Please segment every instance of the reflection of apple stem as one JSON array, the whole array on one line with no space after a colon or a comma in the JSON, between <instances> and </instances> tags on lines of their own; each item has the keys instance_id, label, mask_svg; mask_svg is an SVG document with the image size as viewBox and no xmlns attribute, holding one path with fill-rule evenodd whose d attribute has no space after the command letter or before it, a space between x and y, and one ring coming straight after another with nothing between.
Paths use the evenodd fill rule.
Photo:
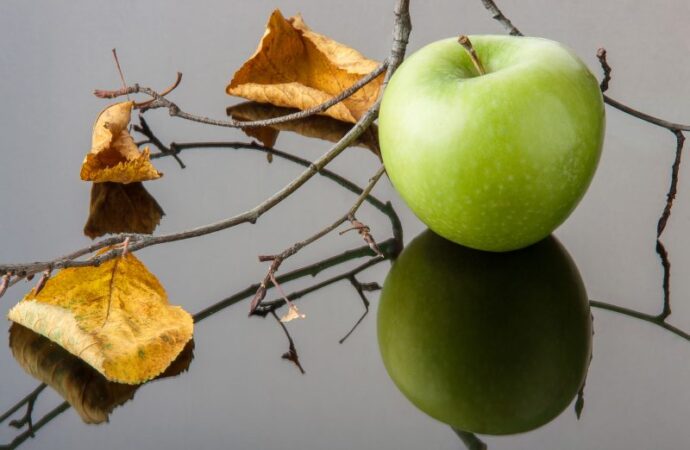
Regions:
<instances>
[{"instance_id":1,"label":"reflection of apple stem","mask_svg":"<svg viewBox=\"0 0 690 450\"><path fill-rule=\"evenodd\" d=\"M468 53L470 57L472 62L480 75L484 75L486 72L469 38L465 35L461 35L458 40L458 41Z\"/></svg>"}]
</instances>

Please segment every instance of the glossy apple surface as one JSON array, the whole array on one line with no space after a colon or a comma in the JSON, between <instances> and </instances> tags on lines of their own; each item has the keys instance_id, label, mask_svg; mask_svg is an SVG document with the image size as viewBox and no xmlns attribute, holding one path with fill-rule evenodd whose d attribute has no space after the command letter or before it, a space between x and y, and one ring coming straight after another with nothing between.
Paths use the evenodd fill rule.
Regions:
<instances>
[{"instance_id":1,"label":"glossy apple surface","mask_svg":"<svg viewBox=\"0 0 690 450\"><path fill-rule=\"evenodd\" d=\"M448 241L427 230L419 236L405 249L388 274L381 295L377 321L379 345L384 365L395 384L412 403L431 416L458 429L481 434L512 434L534 429L552 420L570 404L584 381L591 354L592 323L587 295L576 266L559 242L551 237L523 250L501 254L476 251Z\"/></svg>"},{"instance_id":2,"label":"glossy apple surface","mask_svg":"<svg viewBox=\"0 0 690 450\"><path fill-rule=\"evenodd\" d=\"M473 248L492 251L506 251L524 247L545 238L568 217L584 194L592 178L599 160L604 133L604 107L597 80L574 54L559 43L540 38L503 36L469 36L487 73L479 76L467 53L455 38L432 43L410 56L395 73L384 93L379 118L379 136L383 160L392 183L413 212L431 229L450 240Z\"/></svg>"}]
</instances>

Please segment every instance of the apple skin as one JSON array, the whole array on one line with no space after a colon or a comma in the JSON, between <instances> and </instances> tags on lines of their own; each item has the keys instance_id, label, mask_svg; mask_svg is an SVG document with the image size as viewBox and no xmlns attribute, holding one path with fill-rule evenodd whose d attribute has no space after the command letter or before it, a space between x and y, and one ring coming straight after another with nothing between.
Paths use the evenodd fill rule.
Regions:
<instances>
[{"instance_id":1,"label":"apple skin","mask_svg":"<svg viewBox=\"0 0 690 450\"><path fill-rule=\"evenodd\" d=\"M491 251L507 251L525 247L546 237L568 217L587 190L599 162L605 127L604 105L597 81L585 65L568 49L556 42L541 38L486 35L469 37L487 72L479 77L465 49L453 38L432 43L413 54L395 72L384 92L379 117L379 136L383 161L393 185L413 212L431 229L450 240L472 248Z\"/></svg>"},{"instance_id":2,"label":"apple skin","mask_svg":"<svg viewBox=\"0 0 690 450\"><path fill-rule=\"evenodd\" d=\"M548 423L568 406L584 382L591 355L592 323L588 299L577 268L563 247L552 236L524 250L500 254L473 250L447 241L429 230L419 236L405 249L388 274L381 294L377 320L377 329L380 352L388 373L401 392L417 407L431 416L458 429L475 433L499 435L526 432Z\"/></svg>"}]
</instances>

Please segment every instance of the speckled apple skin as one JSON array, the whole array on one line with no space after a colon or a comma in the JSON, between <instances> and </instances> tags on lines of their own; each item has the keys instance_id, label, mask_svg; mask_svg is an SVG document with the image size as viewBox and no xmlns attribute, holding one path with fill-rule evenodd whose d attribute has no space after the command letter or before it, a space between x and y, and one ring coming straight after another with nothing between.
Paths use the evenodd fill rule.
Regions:
<instances>
[{"instance_id":1,"label":"speckled apple skin","mask_svg":"<svg viewBox=\"0 0 690 450\"><path fill-rule=\"evenodd\" d=\"M570 215L587 190L599 162L605 127L604 104L597 80L580 59L560 43L541 38L486 35L469 37L488 73L479 77L466 52L454 37L430 44L407 58L392 77L384 93L379 118L379 135L383 160L392 183L410 208L432 230L452 241L480 250L507 251L525 247L546 237Z\"/></svg>"}]
</instances>

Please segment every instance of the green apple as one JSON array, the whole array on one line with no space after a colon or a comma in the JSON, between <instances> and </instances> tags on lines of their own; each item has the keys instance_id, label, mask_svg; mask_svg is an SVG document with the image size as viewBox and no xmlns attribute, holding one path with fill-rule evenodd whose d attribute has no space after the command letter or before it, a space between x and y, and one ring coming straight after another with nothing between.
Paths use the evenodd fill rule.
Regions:
<instances>
[{"instance_id":1,"label":"green apple","mask_svg":"<svg viewBox=\"0 0 690 450\"><path fill-rule=\"evenodd\" d=\"M565 250L554 237L522 250L501 254L476 251L448 241L427 230L405 249L388 274L381 295L377 321L379 346L384 365L395 384L412 403L431 416L458 429L481 434L512 434L534 429L550 421L566 408L583 384L591 354L592 323L588 299L577 268Z\"/></svg>"},{"instance_id":2,"label":"green apple","mask_svg":"<svg viewBox=\"0 0 690 450\"><path fill-rule=\"evenodd\" d=\"M432 43L413 54L396 71L385 90L379 116L379 135L382 155L390 180L412 211L431 229L450 240L473 248L492 251L506 251L525 247L546 237L568 217L584 194L592 178L599 160L604 133L604 104L596 79L578 57L560 43L541 38L502 36L469 36L478 57L487 71L479 74L466 50L453 38Z\"/></svg>"}]
</instances>

